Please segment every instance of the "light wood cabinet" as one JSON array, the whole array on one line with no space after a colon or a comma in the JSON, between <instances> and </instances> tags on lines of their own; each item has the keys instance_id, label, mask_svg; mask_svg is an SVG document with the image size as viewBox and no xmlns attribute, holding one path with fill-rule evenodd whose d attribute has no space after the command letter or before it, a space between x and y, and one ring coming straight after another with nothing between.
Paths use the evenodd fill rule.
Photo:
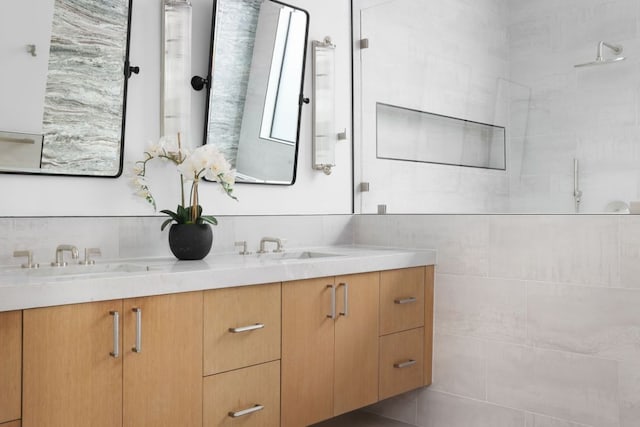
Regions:
<instances>
[{"instance_id":1,"label":"light wood cabinet","mask_svg":"<svg viewBox=\"0 0 640 427\"><path fill-rule=\"evenodd\" d=\"M248 367L206 377L204 381L204 427L272 427L280 425L280 360Z\"/></svg>"},{"instance_id":2,"label":"light wood cabinet","mask_svg":"<svg viewBox=\"0 0 640 427\"><path fill-rule=\"evenodd\" d=\"M202 292L194 292L161 296L24 310L24 388L23 423L24 427L95 426L202 426Z\"/></svg>"},{"instance_id":3,"label":"light wood cabinet","mask_svg":"<svg viewBox=\"0 0 640 427\"><path fill-rule=\"evenodd\" d=\"M124 300L124 340L123 380L123 423L125 427L160 427L165 426L198 427L202 425L202 364L203 296L202 292L192 292ZM141 344L140 352L134 350L138 336ZM138 318L140 314L141 329L138 331Z\"/></svg>"},{"instance_id":4,"label":"light wood cabinet","mask_svg":"<svg viewBox=\"0 0 640 427\"><path fill-rule=\"evenodd\" d=\"M379 272L329 278L304 280L283 283L282 296L282 426L287 427L305 426L377 401L378 385L378 326Z\"/></svg>"},{"instance_id":5,"label":"light wood cabinet","mask_svg":"<svg viewBox=\"0 0 640 427\"><path fill-rule=\"evenodd\" d=\"M280 359L281 337L281 283L212 290L204 293L204 375L209 375Z\"/></svg>"},{"instance_id":6,"label":"light wood cabinet","mask_svg":"<svg viewBox=\"0 0 640 427\"><path fill-rule=\"evenodd\" d=\"M419 328L387 335L380 338L380 391L379 396L380 400L411 390L421 387L424 382L423 376L424 370L424 328Z\"/></svg>"},{"instance_id":7,"label":"light wood cabinet","mask_svg":"<svg viewBox=\"0 0 640 427\"><path fill-rule=\"evenodd\" d=\"M412 268L391 270L380 272L380 334L384 335L424 326L425 316L425 267Z\"/></svg>"},{"instance_id":8,"label":"light wood cabinet","mask_svg":"<svg viewBox=\"0 0 640 427\"><path fill-rule=\"evenodd\" d=\"M23 426L28 427L64 427L75 426L110 427L122 425L122 359L113 357L110 353L114 351L114 318L110 313L122 313L122 300L24 310L23 361L24 365L23 376L24 399L23 406Z\"/></svg>"},{"instance_id":9,"label":"light wood cabinet","mask_svg":"<svg viewBox=\"0 0 640 427\"><path fill-rule=\"evenodd\" d=\"M0 313L0 423L19 419L21 416L21 384L22 362L22 311L13 311Z\"/></svg>"},{"instance_id":10,"label":"light wood cabinet","mask_svg":"<svg viewBox=\"0 0 640 427\"><path fill-rule=\"evenodd\" d=\"M204 416L204 427L271 427L280 425L280 363L281 337L281 283L221 289L204 292L204 381L203 394Z\"/></svg>"}]
</instances>

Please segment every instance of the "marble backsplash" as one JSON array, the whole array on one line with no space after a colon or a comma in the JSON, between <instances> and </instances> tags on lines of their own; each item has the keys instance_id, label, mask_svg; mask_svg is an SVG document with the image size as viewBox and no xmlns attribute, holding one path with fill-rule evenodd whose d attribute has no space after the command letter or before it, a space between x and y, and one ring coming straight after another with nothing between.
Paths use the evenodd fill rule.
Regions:
<instances>
[{"instance_id":1,"label":"marble backsplash","mask_svg":"<svg viewBox=\"0 0 640 427\"><path fill-rule=\"evenodd\" d=\"M46 264L54 260L57 244L74 244L82 254L85 248L100 248L103 259L172 256L168 246L168 228L161 232L160 227L166 217L158 216L141 217L26 217L0 218L0 265L18 264L23 261L13 258L13 250L31 250L37 263ZM237 241L247 241L248 250L255 252L263 236L277 237L285 240L285 248L353 244L353 234L351 226L352 215L323 215L295 216L218 216L219 225L214 228L214 243L211 254L237 251L233 244Z\"/></svg>"}]
</instances>

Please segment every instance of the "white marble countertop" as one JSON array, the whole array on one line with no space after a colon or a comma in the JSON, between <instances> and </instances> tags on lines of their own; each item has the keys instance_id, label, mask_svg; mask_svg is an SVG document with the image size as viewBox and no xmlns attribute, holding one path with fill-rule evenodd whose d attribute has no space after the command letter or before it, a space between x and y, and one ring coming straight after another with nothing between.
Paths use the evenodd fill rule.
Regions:
<instances>
[{"instance_id":1,"label":"white marble countertop","mask_svg":"<svg viewBox=\"0 0 640 427\"><path fill-rule=\"evenodd\" d=\"M99 260L95 266L76 266L60 267L60 271L48 266L32 270L10 267L0 268L0 312L12 310L174 293L259 284L385 270L435 264L436 252L428 250L390 249L352 246L322 247L289 249L283 254L270 253L261 255L211 254L202 261L179 261L174 258L138 258L122 260ZM308 252L317 257L299 259Z\"/></svg>"}]
</instances>

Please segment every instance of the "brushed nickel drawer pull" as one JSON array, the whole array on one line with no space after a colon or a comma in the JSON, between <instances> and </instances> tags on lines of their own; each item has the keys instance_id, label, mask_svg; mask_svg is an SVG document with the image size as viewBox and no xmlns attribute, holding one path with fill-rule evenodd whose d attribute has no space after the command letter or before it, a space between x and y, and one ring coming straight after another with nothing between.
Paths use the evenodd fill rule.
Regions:
<instances>
[{"instance_id":1,"label":"brushed nickel drawer pull","mask_svg":"<svg viewBox=\"0 0 640 427\"><path fill-rule=\"evenodd\" d=\"M228 414L229 417L236 418L260 411L264 409L263 405L256 404L255 406L239 411L235 412L231 411Z\"/></svg>"},{"instance_id":2,"label":"brushed nickel drawer pull","mask_svg":"<svg viewBox=\"0 0 640 427\"><path fill-rule=\"evenodd\" d=\"M348 297L348 293L349 287L348 283L340 283L337 287L343 286L344 288L344 311L340 312L339 314L346 317L348 316L349 306Z\"/></svg>"},{"instance_id":3,"label":"brushed nickel drawer pull","mask_svg":"<svg viewBox=\"0 0 640 427\"><path fill-rule=\"evenodd\" d=\"M113 316L113 351L109 353L112 357L117 358L119 357L119 315L120 315L118 311L110 311L109 314Z\"/></svg>"},{"instance_id":4,"label":"brushed nickel drawer pull","mask_svg":"<svg viewBox=\"0 0 640 427\"><path fill-rule=\"evenodd\" d=\"M331 288L331 309L330 314L327 315L327 317L332 319L335 320L336 318L336 288L335 286L330 284L331 285L327 285L327 288Z\"/></svg>"},{"instance_id":5,"label":"brushed nickel drawer pull","mask_svg":"<svg viewBox=\"0 0 640 427\"><path fill-rule=\"evenodd\" d=\"M407 297L409 298L395 299L394 302L396 304L406 304L413 303L417 301L417 298L415 297Z\"/></svg>"},{"instance_id":6,"label":"brushed nickel drawer pull","mask_svg":"<svg viewBox=\"0 0 640 427\"><path fill-rule=\"evenodd\" d=\"M231 328L229 328L229 332L234 333L239 333L251 331L261 329L265 327L266 326L262 323L255 323L257 324L247 326Z\"/></svg>"},{"instance_id":7,"label":"brushed nickel drawer pull","mask_svg":"<svg viewBox=\"0 0 640 427\"><path fill-rule=\"evenodd\" d=\"M140 353L142 350L141 340L142 340L142 308L134 308L131 310L135 313L136 319L136 326L135 345L132 349L133 352Z\"/></svg>"},{"instance_id":8,"label":"brushed nickel drawer pull","mask_svg":"<svg viewBox=\"0 0 640 427\"><path fill-rule=\"evenodd\" d=\"M396 363L393 365L395 369L396 368L402 369L403 368L409 367L417 363L417 361L412 359L410 359L407 361L399 363Z\"/></svg>"}]
</instances>

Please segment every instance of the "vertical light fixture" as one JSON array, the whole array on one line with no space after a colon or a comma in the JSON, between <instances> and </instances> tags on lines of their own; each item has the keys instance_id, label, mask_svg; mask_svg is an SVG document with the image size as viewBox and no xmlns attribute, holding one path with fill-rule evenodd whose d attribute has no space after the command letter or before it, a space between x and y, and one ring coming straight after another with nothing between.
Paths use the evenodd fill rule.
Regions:
<instances>
[{"instance_id":1,"label":"vertical light fixture","mask_svg":"<svg viewBox=\"0 0 640 427\"><path fill-rule=\"evenodd\" d=\"M330 37L326 37L323 41L312 41L313 88L312 120L313 128L313 169L322 170L326 175L330 175L335 164L335 145L338 139L338 135L335 131L335 46L332 42Z\"/></svg>"},{"instance_id":2,"label":"vertical light fixture","mask_svg":"<svg viewBox=\"0 0 640 427\"><path fill-rule=\"evenodd\" d=\"M191 54L192 8L189 0L164 0L163 17L162 93L161 112L161 134L165 136L174 137L180 132L183 143L191 144L191 88L190 84L191 74Z\"/></svg>"}]
</instances>

